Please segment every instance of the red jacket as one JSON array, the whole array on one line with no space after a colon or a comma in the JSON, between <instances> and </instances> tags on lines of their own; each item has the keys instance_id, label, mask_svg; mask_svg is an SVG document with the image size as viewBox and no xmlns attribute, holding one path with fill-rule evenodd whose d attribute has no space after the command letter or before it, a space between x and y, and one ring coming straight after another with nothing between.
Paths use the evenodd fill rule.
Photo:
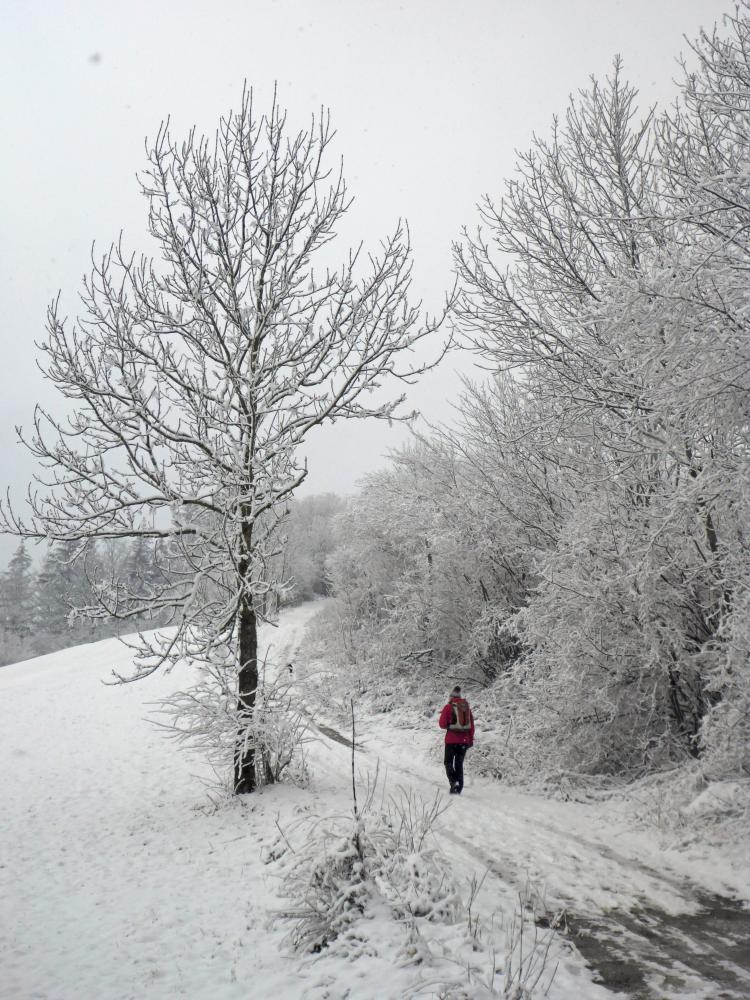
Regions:
<instances>
[{"instance_id":1,"label":"red jacket","mask_svg":"<svg viewBox=\"0 0 750 1000\"><path fill-rule=\"evenodd\" d=\"M469 708L471 726L470 730L453 731L449 727L453 719L453 704L465 702L465 698L451 697L449 701L442 709L439 720L439 727L446 730L445 743L472 746L474 739L474 723L473 714Z\"/></svg>"}]
</instances>

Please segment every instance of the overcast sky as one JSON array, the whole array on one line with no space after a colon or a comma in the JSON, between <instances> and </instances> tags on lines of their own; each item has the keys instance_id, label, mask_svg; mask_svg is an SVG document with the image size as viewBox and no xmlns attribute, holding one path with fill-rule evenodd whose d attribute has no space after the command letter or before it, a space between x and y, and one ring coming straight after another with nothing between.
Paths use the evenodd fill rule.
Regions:
<instances>
[{"instance_id":1,"label":"overcast sky","mask_svg":"<svg viewBox=\"0 0 750 1000\"><path fill-rule=\"evenodd\" d=\"M123 229L127 247L145 249L146 205L134 177L144 164L144 138L155 135L162 118L170 114L175 136L193 126L212 133L219 116L238 104L244 78L254 87L260 105L266 107L275 82L293 125L303 127L322 104L330 109L350 191L356 199L346 223L345 240L374 245L402 216L409 221L415 256L415 295L434 311L452 282L450 246L462 227L476 223L476 203L484 193L499 194L515 163L515 150L526 147L533 131L545 133L554 113L564 110L568 94L607 72L615 53L623 55L626 75L640 90L643 106L673 98L678 55L701 26L711 26L731 4L729 0L273 0L0 0L0 92L2 131L0 241L2 296L0 387L0 485L17 491L33 472L33 462L16 443L14 424L30 425L34 402L56 404L36 365L35 342L43 338L46 306L60 288L72 306L94 240L104 248ZM364 472L383 464L383 456L401 437L382 424L338 426L310 443L308 491L349 491ZM411 403L433 420L446 419L458 385L455 363L468 370L468 359L456 359L413 392ZM0 562L12 543L0 539Z\"/></svg>"}]
</instances>

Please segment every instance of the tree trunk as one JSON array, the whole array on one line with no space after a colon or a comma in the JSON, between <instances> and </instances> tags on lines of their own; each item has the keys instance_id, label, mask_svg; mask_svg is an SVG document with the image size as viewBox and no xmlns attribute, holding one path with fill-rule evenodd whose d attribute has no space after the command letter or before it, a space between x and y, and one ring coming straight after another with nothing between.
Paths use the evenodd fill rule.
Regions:
<instances>
[{"instance_id":1,"label":"tree trunk","mask_svg":"<svg viewBox=\"0 0 750 1000\"><path fill-rule=\"evenodd\" d=\"M238 731L234 770L234 789L236 794L251 793L256 787L255 748L251 741L246 744L247 727L251 721L256 698L258 682L257 651L257 620L251 594L245 594L240 611L238 631L239 659L240 667L238 678L238 709L243 720Z\"/></svg>"}]
</instances>

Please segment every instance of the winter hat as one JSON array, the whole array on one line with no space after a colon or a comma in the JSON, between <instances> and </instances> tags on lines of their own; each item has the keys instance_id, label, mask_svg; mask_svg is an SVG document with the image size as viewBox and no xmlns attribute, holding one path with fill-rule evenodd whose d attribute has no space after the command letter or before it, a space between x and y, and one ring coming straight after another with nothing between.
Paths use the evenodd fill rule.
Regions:
<instances>
[{"instance_id":1,"label":"winter hat","mask_svg":"<svg viewBox=\"0 0 750 1000\"><path fill-rule=\"evenodd\" d=\"M460 697L461 693L461 687L457 684L453 689L451 693L452 698L453 697Z\"/></svg>"}]
</instances>

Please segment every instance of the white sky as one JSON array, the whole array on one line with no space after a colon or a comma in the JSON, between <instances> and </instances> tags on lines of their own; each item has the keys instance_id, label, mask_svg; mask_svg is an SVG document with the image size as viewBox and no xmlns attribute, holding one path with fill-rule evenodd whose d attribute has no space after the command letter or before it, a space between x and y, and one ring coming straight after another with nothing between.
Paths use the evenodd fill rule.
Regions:
<instances>
[{"instance_id":1,"label":"white sky","mask_svg":"<svg viewBox=\"0 0 750 1000\"><path fill-rule=\"evenodd\" d=\"M641 91L643 106L671 99L678 70L675 58L701 25L711 26L732 3L727 0L397 0L113 0L0 0L0 99L3 154L0 158L0 278L2 293L0 389L0 491L10 486L16 494L33 472L34 462L15 442L14 424L30 427L34 402L56 404L36 365L35 342L43 338L46 306L60 288L72 310L93 239L103 248L123 229L127 247L146 249L146 207L134 177L144 164L144 137L154 136L162 118L170 113L175 136L195 125L211 133L220 116L238 103L244 78L254 87L261 106L266 108L275 80L293 126L305 126L322 104L330 108L350 192L357 198L347 221L346 243L376 244L403 215L409 222L415 255L415 295L434 311L452 282L450 245L463 226L476 223L476 203L485 192L499 194L515 163L514 150L527 147L532 131L546 132L553 114L563 110L569 93L607 72L615 52L624 57L626 75ZM339 425L310 443L308 491L348 491L364 472L383 464L383 456L404 434L379 423ZM470 359L454 359L415 391L409 402L433 420L448 418L458 384L454 366L470 369ZM15 543L0 539L0 563Z\"/></svg>"}]
</instances>

